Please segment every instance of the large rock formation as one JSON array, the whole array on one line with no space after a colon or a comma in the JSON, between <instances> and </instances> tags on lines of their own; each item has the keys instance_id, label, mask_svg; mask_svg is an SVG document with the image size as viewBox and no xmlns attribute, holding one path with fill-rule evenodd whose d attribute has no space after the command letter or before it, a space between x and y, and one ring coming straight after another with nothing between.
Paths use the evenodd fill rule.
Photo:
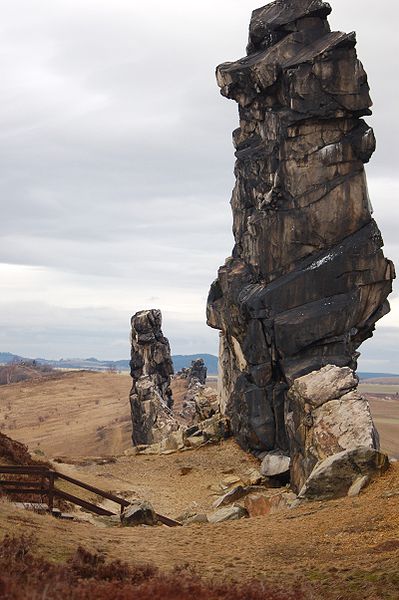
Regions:
<instances>
[{"instance_id":1,"label":"large rock formation","mask_svg":"<svg viewBox=\"0 0 399 600\"><path fill-rule=\"evenodd\" d=\"M341 488L346 493L357 478L372 471L384 470L387 466L387 458L378 452L379 446L379 437L372 418L368 402L358 391L358 380L351 369L329 365L319 370L297 379L288 392L285 419L290 444L291 464L291 481L294 489L304 497L338 495Z\"/></svg>"},{"instance_id":2,"label":"large rock formation","mask_svg":"<svg viewBox=\"0 0 399 600\"><path fill-rule=\"evenodd\" d=\"M221 404L241 445L255 452L278 451L293 455L298 489L321 456L316 452L305 467L300 463L309 459L306 443L296 436L300 422L287 429L286 419L295 412L295 419L312 418L292 409L293 398L287 401L287 391L296 379L329 365L356 369L359 345L371 336L376 322L390 310L387 300L394 275L393 264L383 257L381 233L373 219L364 168L375 149L374 132L361 117L372 113L366 73L356 55L356 38L354 33L331 32L327 19L331 6L319 0L278 0L253 12L246 58L222 65L217 68L217 79L222 94L239 103L240 125L233 135L236 152L236 183L232 197L234 248L211 288L207 308L208 324L220 331ZM328 430L332 425L326 416L322 418ZM345 411L350 415L352 398ZM379 447L374 435L373 448ZM328 400L335 397L330 389Z\"/></svg>"},{"instance_id":3,"label":"large rock formation","mask_svg":"<svg viewBox=\"0 0 399 600\"><path fill-rule=\"evenodd\" d=\"M130 395L130 399L133 429L132 439L134 445L157 443L173 431L177 430L179 426L172 413L173 400L170 385L173 368L169 343L162 333L162 321L161 310L146 310L136 313L131 320L131 375L133 379L133 385Z\"/></svg>"}]
</instances>

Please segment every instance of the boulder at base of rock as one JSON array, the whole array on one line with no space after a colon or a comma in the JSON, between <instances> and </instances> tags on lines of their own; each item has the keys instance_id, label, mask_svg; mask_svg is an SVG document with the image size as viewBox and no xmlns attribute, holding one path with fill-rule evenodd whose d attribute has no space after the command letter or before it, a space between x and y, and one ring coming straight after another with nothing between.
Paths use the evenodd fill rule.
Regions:
<instances>
[{"instance_id":1,"label":"boulder at base of rock","mask_svg":"<svg viewBox=\"0 0 399 600\"><path fill-rule=\"evenodd\" d=\"M245 488L240 485L235 487L225 494L216 500L213 505L216 508L226 505L241 499L248 493Z\"/></svg>"},{"instance_id":2,"label":"boulder at base of rock","mask_svg":"<svg viewBox=\"0 0 399 600\"><path fill-rule=\"evenodd\" d=\"M248 512L250 517L265 516L269 514L272 514L286 510L292 506L296 499L296 495L291 492L283 491L283 492L269 496L261 493L248 495L244 501L244 505Z\"/></svg>"},{"instance_id":3,"label":"boulder at base of rock","mask_svg":"<svg viewBox=\"0 0 399 600\"><path fill-rule=\"evenodd\" d=\"M245 498L244 505L248 512L250 517L265 516L270 514L271 508L271 504L270 497L262 494L251 494Z\"/></svg>"},{"instance_id":4,"label":"boulder at base of rock","mask_svg":"<svg viewBox=\"0 0 399 600\"><path fill-rule=\"evenodd\" d=\"M199 524L208 523L208 519L207 515L203 513L199 513L192 516L187 519L186 518L185 524Z\"/></svg>"},{"instance_id":5,"label":"boulder at base of rock","mask_svg":"<svg viewBox=\"0 0 399 600\"><path fill-rule=\"evenodd\" d=\"M353 483L348 492L348 497L353 498L358 496L363 489L367 486L370 481L370 477L366 475L360 477Z\"/></svg>"},{"instance_id":6,"label":"boulder at base of rock","mask_svg":"<svg viewBox=\"0 0 399 600\"><path fill-rule=\"evenodd\" d=\"M332 400L340 398L353 390L357 389L359 381L352 369L348 368L340 368L334 365L328 365L318 371L316 377L314 372L297 379L290 390L290 395L294 394L304 405L308 404L313 408L317 408Z\"/></svg>"},{"instance_id":7,"label":"boulder at base of rock","mask_svg":"<svg viewBox=\"0 0 399 600\"><path fill-rule=\"evenodd\" d=\"M208 515L208 521L213 524L220 523L227 521L238 520L242 518L248 517L248 511L244 508L238 505L234 505L229 507L224 508L217 511L212 514Z\"/></svg>"},{"instance_id":8,"label":"boulder at base of rock","mask_svg":"<svg viewBox=\"0 0 399 600\"><path fill-rule=\"evenodd\" d=\"M299 499L329 499L346 496L351 487L358 478L363 476L380 475L389 468L389 461L386 455L376 450L365 447L360 447L352 450L348 450L334 455L319 463L314 469L299 493Z\"/></svg>"},{"instance_id":9,"label":"boulder at base of rock","mask_svg":"<svg viewBox=\"0 0 399 600\"><path fill-rule=\"evenodd\" d=\"M277 452L267 453L263 459L261 467L261 474L266 477L272 477L282 475L289 472L290 468L290 457L281 453Z\"/></svg>"},{"instance_id":10,"label":"boulder at base of rock","mask_svg":"<svg viewBox=\"0 0 399 600\"><path fill-rule=\"evenodd\" d=\"M332 365L328 365L319 370L297 379L289 391L285 408L285 419L290 446L291 464L291 484L294 492L300 492L315 470L328 459L335 465L334 455L337 455L338 464L342 452L354 452L355 456L366 448L370 450L372 456L379 454L379 436L374 424L367 398L363 397L356 388L358 381L355 373L348 368L342 368ZM345 475L346 481L350 480L349 486L345 490L345 495L351 484L361 475L367 475L367 471L360 472L354 464L351 476ZM339 487L335 495L339 497L343 492ZM332 491L330 489L327 496L331 497ZM346 469L351 470L348 463ZM372 473L375 468L371 465Z\"/></svg>"},{"instance_id":11,"label":"boulder at base of rock","mask_svg":"<svg viewBox=\"0 0 399 600\"><path fill-rule=\"evenodd\" d=\"M137 500L132 502L130 506L125 509L121 516L121 522L123 526L130 526L147 525L152 526L157 524L157 520L155 512L151 504L146 501Z\"/></svg>"},{"instance_id":12,"label":"boulder at base of rock","mask_svg":"<svg viewBox=\"0 0 399 600\"><path fill-rule=\"evenodd\" d=\"M191 448L197 448L205 444L206 440L204 436L202 435L198 435L194 436L191 436L186 438L186 445Z\"/></svg>"}]
</instances>

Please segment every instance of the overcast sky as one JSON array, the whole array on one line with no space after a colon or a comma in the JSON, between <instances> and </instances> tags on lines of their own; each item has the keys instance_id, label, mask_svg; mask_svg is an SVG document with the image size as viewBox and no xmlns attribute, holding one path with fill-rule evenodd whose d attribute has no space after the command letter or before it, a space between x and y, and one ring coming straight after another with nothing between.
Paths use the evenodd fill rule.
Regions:
<instances>
[{"instance_id":1,"label":"overcast sky","mask_svg":"<svg viewBox=\"0 0 399 600\"><path fill-rule=\"evenodd\" d=\"M205 306L209 285L232 248L230 198L233 181L233 151L230 132L237 126L237 107L219 95L214 76L215 65L244 56L251 10L261 5L248 0L204 0L200 3L154 0L0 0L1 13L0 32L0 184L1 188L0 349L27 356L54 358L91 355L109 360L129 357L129 317L139 309L155 307L163 310L165 334L171 339L173 353L217 352L218 334L205 325ZM377 134L378 148L367 171L375 215L384 235L387 255L399 263L399 228L398 119L397 115L398 83L395 62L399 50L395 16L399 13L395 0L384 0L384 10L373 10L362 0L334 0L331 21L333 29L358 32L358 53L368 72L376 114L369 120ZM392 313L382 321L373 341L365 343L362 369L399 372L399 300L393 295Z\"/></svg>"}]
</instances>

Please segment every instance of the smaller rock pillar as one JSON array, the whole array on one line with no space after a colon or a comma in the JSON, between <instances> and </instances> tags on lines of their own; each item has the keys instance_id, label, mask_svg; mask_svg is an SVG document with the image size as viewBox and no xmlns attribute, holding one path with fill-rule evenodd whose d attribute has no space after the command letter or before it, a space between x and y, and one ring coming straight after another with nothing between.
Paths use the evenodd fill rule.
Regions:
<instances>
[{"instance_id":1,"label":"smaller rock pillar","mask_svg":"<svg viewBox=\"0 0 399 600\"><path fill-rule=\"evenodd\" d=\"M158 442L170 433L178 429L178 424L172 413L173 400L170 385L173 366L169 342L162 332L162 316L160 310L145 310L135 314L131 320L131 359L130 364L133 381L130 397L133 431L132 435L133 445L153 444Z\"/></svg>"}]
</instances>

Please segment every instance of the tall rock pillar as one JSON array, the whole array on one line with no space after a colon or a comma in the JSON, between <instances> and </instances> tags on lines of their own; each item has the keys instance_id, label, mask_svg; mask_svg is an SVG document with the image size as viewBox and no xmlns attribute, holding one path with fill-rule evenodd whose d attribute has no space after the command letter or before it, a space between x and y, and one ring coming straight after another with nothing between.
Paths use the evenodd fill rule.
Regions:
<instances>
[{"instance_id":1,"label":"tall rock pillar","mask_svg":"<svg viewBox=\"0 0 399 600\"><path fill-rule=\"evenodd\" d=\"M331 11L330 5L320 0L278 0L253 12L246 57L217 67L217 80L223 96L237 101L239 108L239 127L233 134L237 160L235 170L236 182L232 197L234 248L211 288L207 310L208 325L221 331L220 360L223 407L242 446L255 452L276 451L295 453L297 466L292 476L299 489L322 456L317 454L310 459L298 433L305 419L311 428L313 416L295 404L296 395L286 395L295 380L330 365L355 371L360 343L372 336L376 322L389 311L388 297L394 275L394 265L383 256L381 235L373 219L364 168L376 148L373 131L362 117L372 114L366 73L356 54L356 38L354 33L331 32L327 18ZM375 450L378 445L376 436L371 433L367 443Z\"/></svg>"},{"instance_id":2,"label":"tall rock pillar","mask_svg":"<svg viewBox=\"0 0 399 600\"><path fill-rule=\"evenodd\" d=\"M132 437L134 445L157 443L166 437L169 433L178 429L178 424L174 418L172 411L173 401L170 385L173 369L169 341L164 336L161 328L162 324L162 316L160 310L147 310L136 313L131 320L131 374L133 381L130 397L133 431Z\"/></svg>"}]
</instances>

